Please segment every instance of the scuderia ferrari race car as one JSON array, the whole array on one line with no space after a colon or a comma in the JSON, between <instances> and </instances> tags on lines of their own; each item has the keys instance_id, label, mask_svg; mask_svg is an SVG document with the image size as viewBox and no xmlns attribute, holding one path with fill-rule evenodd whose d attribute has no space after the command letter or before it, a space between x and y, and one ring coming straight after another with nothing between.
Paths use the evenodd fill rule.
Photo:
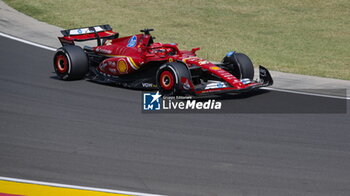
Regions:
<instances>
[{"instance_id":1,"label":"scuderia ferrari race car","mask_svg":"<svg viewBox=\"0 0 350 196\"><path fill-rule=\"evenodd\" d=\"M266 68L259 66L260 80L253 80L254 74L254 70L252 62L245 54L229 51L220 63L214 63L204 59L197 57L196 52L200 48L194 48L189 51L179 49L178 44L174 43L165 44L154 42L154 37L149 34L154 29L143 29L141 34L119 38L119 33L113 31L109 25L100 25L96 26L74 29L62 30L63 37L59 37L62 47L58 49L54 57L54 69L58 77L63 80L74 80L86 78L101 83L112 83L136 89L150 89L159 90L162 95L192 95L247 92L257 88L272 85L273 81L269 72ZM75 42L86 41L89 40L97 40L97 46L93 47L86 46L83 48L75 45Z\"/></svg>"}]
</instances>

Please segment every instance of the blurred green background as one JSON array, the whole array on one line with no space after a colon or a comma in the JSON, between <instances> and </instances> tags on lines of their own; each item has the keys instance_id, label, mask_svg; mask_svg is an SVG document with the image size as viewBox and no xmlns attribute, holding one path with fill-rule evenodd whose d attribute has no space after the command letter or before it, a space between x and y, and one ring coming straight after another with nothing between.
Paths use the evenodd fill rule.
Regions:
<instances>
[{"instance_id":1,"label":"blurred green background","mask_svg":"<svg viewBox=\"0 0 350 196\"><path fill-rule=\"evenodd\" d=\"M345 79L350 80L350 0L190 0L123 0L38 0L4 0L9 5L22 12L39 20L64 28L71 28L103 24L109 24L123 36L139 33L140 28L155 28L153 35L157 37L156 42L178 42L181 49L190 49L194 47L202 47L198 53L200 57L219 62L227 52L233 50L245 53L250 57L255 65L261 64L272 70L318 76Z\"/></svg>"}]
</instances>

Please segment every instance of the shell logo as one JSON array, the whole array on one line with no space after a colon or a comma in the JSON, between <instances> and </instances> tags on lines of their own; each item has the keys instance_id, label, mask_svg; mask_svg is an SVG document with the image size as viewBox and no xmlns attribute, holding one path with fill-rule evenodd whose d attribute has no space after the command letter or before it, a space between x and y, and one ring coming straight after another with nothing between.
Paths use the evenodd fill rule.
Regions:
<instances>
[{"instance_id":1,"label":"shell logo","mask_svg":"<svg viewBox=\"0 0 350 196\"><path fill-rule=\"evenodd\" d=\"M119 60L117 66L117 70L118 68L119 73L127 73L128 71L128 67L125 61L126 60Z\"/></svg>"},{"instance_id":2,"label":"shell logo","mask_svg":"<svg viewBox=\"0 0 350 196\"><path fill-rule=\"evenodd\" d=\"M210 69L213 70L220 70L220 68L216 66L211 66Z\"/></svg>"}]
</instances>

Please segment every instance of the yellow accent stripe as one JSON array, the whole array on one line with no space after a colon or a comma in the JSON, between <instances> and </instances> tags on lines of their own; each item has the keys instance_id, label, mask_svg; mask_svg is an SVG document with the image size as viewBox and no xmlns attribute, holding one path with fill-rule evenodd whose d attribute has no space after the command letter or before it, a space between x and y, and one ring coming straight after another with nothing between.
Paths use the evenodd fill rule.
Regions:
<instances>
[{"instance_id":1,"label":"yellow accent stripe","mask_svg":"<svg viewBox=\"0 0 350 196\"><path fill-rule=\"evenodd\" d=\"M138 65L137 67L137 65L130 56L116 55L111 55L100 53L98 54L109 57L121 57L128 58L132 64L136 69L136 70L140 68Z\"/></svg>"},{"instance_id":2,"label":"yellow accent stripe","mask_svg":"<svg viewBox=\"0 0 350 196\"><path fill-rule=\"evenodd\" d=\"M131 62L135 68L136 67L138 70L140 67L136 65L136 64L131 57L127 57Z\"/></svg>"},{"instance_id":3,"label":"yellow accent stripe","mask_svg":"<svg viewBox=\"0 0 350 196\"><path fill-rule=\"evenodd\" d=\"M113 57L127 57L129 56L117 55L113 55L102 53L97 53L104 56Z\"/></svg>"},{"instance_id":4,"label":"yellow accent stripe","mask_svg":"<svg viewBox=\"0 0 350 196\"><path fill-rule=\"evenodd\" d=\"M121 194L109 193L96 191L86 190L82 190L70 188L65 188L49 186L44 185L32 184L7 181L0 180L0 195L2 194L1 193L18 195L29 196L126 196L128 195Z\"/></svg>"}]
</instances>

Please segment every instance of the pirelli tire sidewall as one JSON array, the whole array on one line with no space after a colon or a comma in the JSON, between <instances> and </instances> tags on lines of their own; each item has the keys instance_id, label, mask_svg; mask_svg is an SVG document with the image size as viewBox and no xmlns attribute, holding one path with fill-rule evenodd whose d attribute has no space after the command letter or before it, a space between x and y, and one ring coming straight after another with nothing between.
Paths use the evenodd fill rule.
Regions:
<instances>
[{"instance_id":1,"label":"pirelli tire sidewall","mask_svg":"<svg viewBox=\"0 0 350 196\"><path fill-rule=\"evenodd\" d=\"M250 58L246 55L242 53L234 53L229 56L225 56L223 60L223 63L227 64L225 65L234 76L239 79L250 78L248 79L253 80L254 76L254 67L252 62Z\"/></svg>"},{"instance_id":2,"label":"pirelli tire sidewall","mask_svg":"<svg viewBox=\"0 0 350 196\"><path fill-rule=\"evenodd\" d=\"M86 54L83 49L78 46L68 45L57 49L56 53L54 57L53 62L54 69L58 77L63 80L76 80L83 79L88 72L88 58Z\"/></svg>"},{"instance_id":3,"label":"pirelli tire sidewall","mask_svg":"<svg viewBox=\"0 0 350 196\"><path fill-rule=\"evenodd\" d=\"M157 72L156 77L157 84L162 95L181 95L190 94L190 89L185 89L184 86L181 81L182 78L185 78L191 81L191 77L190 72L185 64L177 62L170 62L163 65L159 68Z\"/></svg>"}]
</instances>

